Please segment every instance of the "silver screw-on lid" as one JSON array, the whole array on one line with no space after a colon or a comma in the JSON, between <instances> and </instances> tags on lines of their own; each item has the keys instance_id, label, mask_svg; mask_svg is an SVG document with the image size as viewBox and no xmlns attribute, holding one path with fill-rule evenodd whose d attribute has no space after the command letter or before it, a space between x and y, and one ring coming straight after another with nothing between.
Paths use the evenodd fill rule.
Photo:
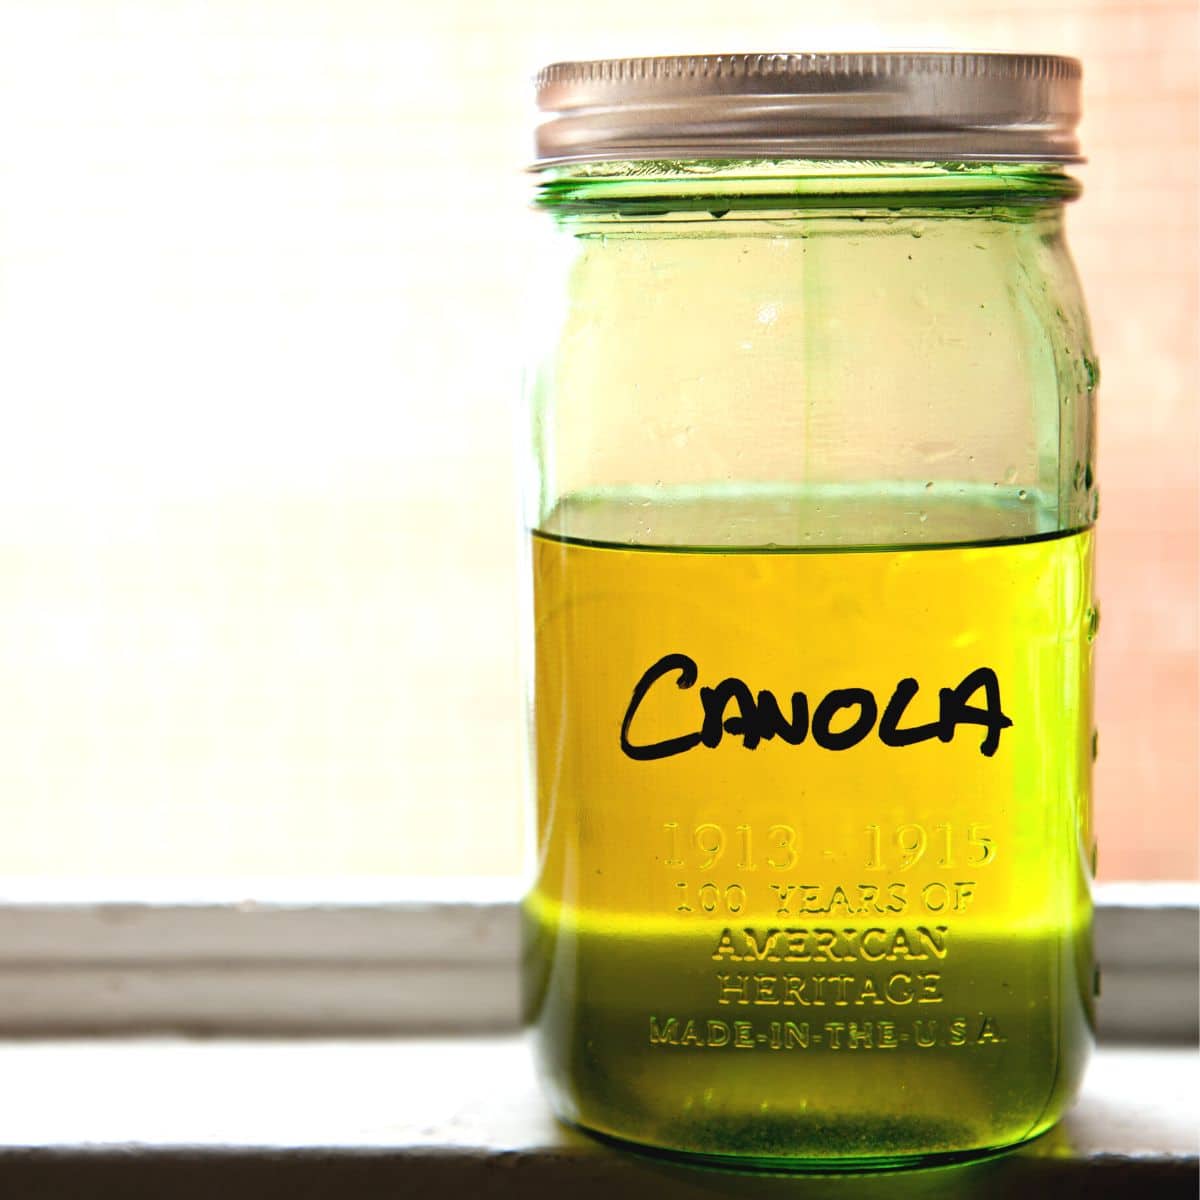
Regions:
<instances>
[{"instance_id":1,"label":"silver screw-on lid","mask_svg":"<svg viewBox=\"0 0 1200 1200\"><path fill-rule=\"evenodd\" d=\"M876 160L1073 162L1080 158L1075 130L1079 119L1081 67L1076 59L1045 55L962 53L784 53L684 56L555 63L537 77L538 106L547 116L537 130L538 165L591 161L702 158L803 158Z\"/></svg>"}]
</instances>

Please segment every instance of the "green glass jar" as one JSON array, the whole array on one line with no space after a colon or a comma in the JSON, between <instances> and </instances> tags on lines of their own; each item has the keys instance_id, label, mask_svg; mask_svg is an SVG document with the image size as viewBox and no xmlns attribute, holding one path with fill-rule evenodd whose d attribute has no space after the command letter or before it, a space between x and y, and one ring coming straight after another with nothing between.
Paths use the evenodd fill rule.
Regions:
<instances>
[{"instance_id":1,"label":"green glass jar","mask_svg":"<svg viewBox=\"0 0 1200 1200\"><path fill-rule=\"evenodd\" d=\"M1076 1090L1092 1040L1091 821L1095 365L1082 298L1063 237L1063 208L1080 190L1063 167L1075 159L1079 64L1035 55L780 55L556 65L542 74L537 203L550 220L538 296L546 312L531 385L533 432L529 519L535 636L533 693L537 864L526 902L528 1000L545 1087L559 1115L580 1126L652 1148L749 1164L827 1169L884 1167L989 1152L1030 1139L1057 1121Z\"/></svg>"}]
</instances>

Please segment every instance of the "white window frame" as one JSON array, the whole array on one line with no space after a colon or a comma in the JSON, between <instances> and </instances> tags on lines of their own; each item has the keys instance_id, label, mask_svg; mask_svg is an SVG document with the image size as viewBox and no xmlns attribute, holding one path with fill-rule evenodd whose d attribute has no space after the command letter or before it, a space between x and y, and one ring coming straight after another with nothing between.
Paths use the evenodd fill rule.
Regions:
<instances>
[{"instance_id":1,"label":"white window frame","mask_svg":"<svg viewBox=\"0 0 1200 1200\"><path fill-rule=\"evenodd\" d=\"M199 1032L214 1034L367 1034L509 1030L520 1024L518 884L513 880L447 879L345 886L314 901L312 884L172 885L153 894L145 883L103 897L8 885L0 895L0 1034ZM1102 973L1099 1034L1107 1040L1134 1042L1189 1041L1197 1037L1197 977L1200 960L1200 883L1114 883L1096 887L1096 947Z\"/></svg>"}]
</instances>

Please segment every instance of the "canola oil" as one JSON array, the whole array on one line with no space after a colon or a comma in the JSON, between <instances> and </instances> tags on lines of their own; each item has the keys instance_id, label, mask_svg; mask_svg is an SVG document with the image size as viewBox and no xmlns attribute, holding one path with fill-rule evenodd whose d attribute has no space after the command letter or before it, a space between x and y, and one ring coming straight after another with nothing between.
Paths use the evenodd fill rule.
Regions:
<instances>
[{"instance_id":1,"label":"canola oil","mask_svg":"<svg viewBox=\"0 0 1200 1200\"><path fill-rule=\"evenodd\" d=\"M845 491L821 518L821 497L785 493L684 499L655 507L655 524L626 535L643 501L633 494L572 497L533 532L537 877L526 903L528 994L545 1079L560 1114L593 1130L653 1147L763 1165L890 1166L1015 1144L1052 1125L1075 1089L1090 1042L1093 978L1090 939L1092 548L1090 528L1060 530L1026 497L900 498Z\"/></svg>"}]
</instances>

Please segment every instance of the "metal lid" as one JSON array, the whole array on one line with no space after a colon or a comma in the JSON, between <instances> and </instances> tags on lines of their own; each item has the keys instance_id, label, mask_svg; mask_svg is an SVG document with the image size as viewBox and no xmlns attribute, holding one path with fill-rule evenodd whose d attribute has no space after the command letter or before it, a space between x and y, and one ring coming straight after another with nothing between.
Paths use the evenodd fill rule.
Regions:
<instances>
[{"instance_id":1,"label":"metal lid","mask_svg":"<svg viewBox=\"0 0 1200 1200\"><path fill-rule=\"evenodd\" d=\"M537 75L537 106L548 115L537 130L538 166L589 161L700 158L803 158L876 160L1072 162L1080 159L1075 129L1080 115L1081 64L1075 59L1046 55L951 53L785 53L684 56L555 63Z\"/></svg>"}]
</instances>

